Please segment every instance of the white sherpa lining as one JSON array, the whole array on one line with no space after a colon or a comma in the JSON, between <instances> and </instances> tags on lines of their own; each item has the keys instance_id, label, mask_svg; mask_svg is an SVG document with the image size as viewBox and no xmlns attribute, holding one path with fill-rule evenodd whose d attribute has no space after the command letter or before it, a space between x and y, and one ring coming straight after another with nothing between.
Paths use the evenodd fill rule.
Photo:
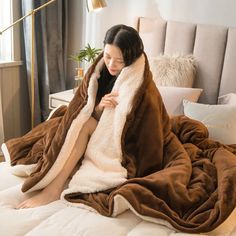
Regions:
<instances>
[{"instance_id":1,"label":"white sherpa lining","mask_svg":"<svg viewBox=\"0 0 236 236\"><path fill-rule=\"evenodd\" d=\"M7 147L5 143L3 143L1 147L6 163L8 163L11 168L10 169L11 173L17 176L23 177L27 177L30 176L31 173L34 172L35 168L37 165L38 164L24 165L19 165L11 166L11 161L9 152ZM50 119L57 109L58 109L63 105L59 105L58 107L53 109L50 113L47 119L48 120Z\"/></svg>"},{"instance_id":2,"label":"white sherpa lining","mask_svg":"<svg viewBox=\"0 0 236 236\"><path fill-rule=\"evenodd\" d=\"M123 69L117 79L112 90L118 92L117 100L118 104L115 109L113 108L105 108L96 128L89 141L82 164L80 168L73 177L69 184L69 188L63 191L62 196L66 194L78 192L89 193L106 190L117 186L123 183L127 180L127 171L121 164L122 159L121 140L122 131L126 122L126 118L132 109L133 99L141 85L143 81L143 77L145 61L143 54L137 61L130 66Z\"/></svg>"},{"instance_id":3,"label":"white sherpa lining","mask_svg":"<svg viewBox=\"0 0 236 236\"><path fill-rule=\"evenodd\" d=\"M121 195L117 194L114 198L114 204L112 217L115 217L123 212L128 209L129 209L136 215L142 219L148 222L151 222L156 224L163 225L167 227L172 230L177 231L168 221L158 218L156 218L139 214L127 200L126 198L125 198ZM236 206L228 218L221 224L216 228L212 231L208 233L211 235L228 235L233 231L235 219L236 217ZM206 236L209 234L190 234L193 235L199 235ZM175 234L182 235L182 233L181 233L177 233Z\"/></svg>"},{"instance_id":4,"label":"white sherpa lining","mask_svg":"<svg viewBox=\"0 0 236 236\"><path fill-rule=\"evenodd\" d=\"M2 151L6 162L10 165L10 161L11 163L10 159L10 155L7 147L5 143L4 142L1 146L1 149Z\"/></svg>"},{"instance_id":5,"label":"white sherpa lining","mask_svg":"<svg viewBox=\"0 0 236 236\"><path fill-rule=\"evenodd\" d=\"M59 173L63 168L66 161L69 157L80 131L84 123L88 120L92 113L94 108L97 89L98 85L97 80L100 76L100 71L104 63L103 59L101 59L96 66L94 72L91 76L89 83L88 90L88 100L86 105L82 109L78 116L74 119L67 133L66 139L54 164L49 171L42 180L38 182L38 183L26 192L29 192L41 189L48 185ZM15 170L14 173L16 175L22 175L23 172L25 172L25 176L30 174L29 171L29 165L20 165L19 174ZM4 154L5 158L9 161L10 160L10 156L6 145L4 144L2 147ZM32 170L33 172L33 167Z\"/></svg>"},{"instance_id":6,"label":"white sherpa lining","mask_svg":"<svg viewBox=\"0 0 236 236\"><path fill-rule=\"evenodd\" d=\"M5 160L5 162L9 164L11 173L17 176L23 177L27 177L35 170L36 164L26 165L19 165L11 166L11 163L10 154L7 147L5 143L4 143L1 145L1 149L3 153ZM59 105L58 107L53 109L50 113L47 119L48 120L50 119L57 109L58 109L63 105Z\"/></svg>"},{"instance_id":7,"label":"white sherpa lining","mask_svg":"<svg viewBox=\"0 0 236 236\"><path fill-rule=\"evenodd\" d=\"M91 76L91 78L89 82L88 91L88 99L87 103L82 109L78 115L73 121L67 133L66 139L54 164L44 178L34 186L30 189L27 191L33 191L44 188L46 186L59 174L65 164L71 153L80 132L85 122L88 120L92 113L95 105L95 102L98 85L97 80L100 76L100 72L102 67L104 63L103 59L101 59L96 66L94 72Z\"/></svg>"},{"instance_id":8,"label":"white sherpa lining","mask_svg":"<svg viewBox=\"0 0 236 236\"><path fill-rule=\"evenodd\" d=\"M47 120L51 119L51 118L56 111L61 107L65 105L60 104L62 105L60 105L55 108L50 112L48 117Z\"/></svg>"},{"instance_id":9,"label":"white sherpa lining","mask_svg":"<svg viewBox=\"0 0 236 236\"><path fill-rule=\"evenodd\" d=\"M145 61L143 54L139 59L129 67L125 67L118 76L112 91L117 91L119 95L117 99L118 104L115 109L106 109L104 110L96 129L90 139L86 150L85 157L79 170L73 177L69 184L69 188L62 192L62 197L69 193L80 192L87 193L100 191L112 188L126 181L127 177L127 171L121 164L122 159L121 144L121 137L127 115L131 112L133 99L138 89L141 85L143 81L143 77ZM102 58L96 66L94 72L91 76L88 88L88 101L76 118L73 121L68 131L65 141L55 162L45 177L29 190L27 191L29 192L44 188L60 173L74 146L80 131L84 124L90 117L94 109L98 85L97 80L100 76L101 67L105 64ZM21 175L22 173L22 167L27 169L27 165L21 165ZM27 170L27 175L29 174L29 170Z\"/></svg>"},{"instance_id":10,"label":"white sherpa lining","mask_svg":"<svg viewBox=\"0 0 236 236\"><path fill-rule=\"evenodd\" d=\"M19 165L11 166L11 161L9 152L7 147L5 143L3 143L1 147L5 160L5 162L9 165L11 173L14 175L22 177L27 177L35 170L36 164L26 165Z\"/></svg>"},{"instance_id":11,"label":"white sherpa lining","mask_svg":"<svg viewBox=\"0 0 236 236\"><path fill-rule=\"evenodd\" d=\"M139 214L127 200L127 199L123 197L124 196L117 194L114 198L114 203L113 212L112 216L114 217L120 214L126 210L129 209L136 215L142 219L149 222L155 223L166 226L167 227L171 229L175 230L173 226L168 222L165 220L158 218L156 218Z\"/></svg>"}]
</instances>

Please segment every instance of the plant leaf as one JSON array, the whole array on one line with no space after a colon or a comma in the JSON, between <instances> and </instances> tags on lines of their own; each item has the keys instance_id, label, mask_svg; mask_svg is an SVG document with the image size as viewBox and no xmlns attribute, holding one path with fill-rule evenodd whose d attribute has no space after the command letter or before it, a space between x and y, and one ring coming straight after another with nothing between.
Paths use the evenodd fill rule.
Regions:
<instances>
[{"instance_id":1,"label":"plant leaf","mask_svg":"<svg viewBox=\"0 0 236 236\"><path fill-rule=\"evenodd\" d=\"M70 56L69 59L74 60L78 62L81 62L86 61L91 63L91 62L93 63L98 55L101 53L102 49L92 48L89 43L85 46L85 48L80 50L79 53Z\"/></svg>"}]
</instances>

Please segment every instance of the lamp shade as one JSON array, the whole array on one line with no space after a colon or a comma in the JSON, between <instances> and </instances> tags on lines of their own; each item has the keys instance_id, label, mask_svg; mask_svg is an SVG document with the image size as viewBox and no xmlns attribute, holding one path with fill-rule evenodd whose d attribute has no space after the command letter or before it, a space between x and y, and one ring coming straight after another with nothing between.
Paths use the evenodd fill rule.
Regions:
<instances>
[{"instance_id":1,"label":"lamp shade","mask_svg":"<svg viewBox=\"0 0 236 236\"><path fill-rule=\"evenodd\" d=\"M101 9L107 6L106 2L104 1L106 0L87 0L87 5L88 11L93 11Z\"/></svg>"}]
</instances>

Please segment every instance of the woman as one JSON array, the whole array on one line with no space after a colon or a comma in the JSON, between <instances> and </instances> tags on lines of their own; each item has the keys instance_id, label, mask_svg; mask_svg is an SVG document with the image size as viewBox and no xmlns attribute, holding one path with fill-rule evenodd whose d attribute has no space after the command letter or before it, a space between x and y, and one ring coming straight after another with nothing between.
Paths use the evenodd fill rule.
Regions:
<instances>
[{"instance_id":1,"label":"woman","mask_svg":"<svg viewBox=\"0 0 236 236\"><path fill-rule=\"evenodd\" d=\"M41 191L19 205L17 209L40 206L56 200L60 198L70 206L83 207L97 212L105 216L114 217L129 209L144 219L154 222L167 222L180 231L191 233L199 233L211 231L222 223L235 208L236 197L236 171L235 146L226 146L208 139L208 132L206 127L199 122L190 119L184 116L174 117L171 122L152 77L147 58L143 52L143 45L136 31L126 26L119 25L112 28L108 31L104 43L104 54L97 58L86 74L81 85L64 113L57 110L51 119L34 128L31 132L20 138L11 140L6 143L13 167L15 173L22 175L24 166L26 179L21 187L21 192ZM11 188L4 190L0 196L0 204L9 207L15 207L18 203L19 195L23 197L17 185L13 190ZM66 181L72 175L67 187ZM76 166L80 168L72 173ZM4 218L8 211L4 211Z\"/></svg>"},{"instance_id":2,"label":"woman","mask_svg":"<svg viewBox=\"0 0 236 236\"><path fill-rule=\"evenodd\" d=\"M43 190L32 197L24 201L16 207L18 209L35 207L46 204L59 199L62 192L68 179L76 165L85 152L89 139L95 129L104 109L114 109L118 105L116 98L120 95L112 89L116 80L123 68L129 66L137 60L143 53L143 43L137 31L131 27L124 25L116 25L109 29L106 34L104 41L104 50L103 54L104 64L103 68L101 72L101 76L98 81L98 88L96 104L93 114L84 125L77 139L70 156L67 160L62 170L50 184L46 186Z\"/></svg>"}]
</instances>

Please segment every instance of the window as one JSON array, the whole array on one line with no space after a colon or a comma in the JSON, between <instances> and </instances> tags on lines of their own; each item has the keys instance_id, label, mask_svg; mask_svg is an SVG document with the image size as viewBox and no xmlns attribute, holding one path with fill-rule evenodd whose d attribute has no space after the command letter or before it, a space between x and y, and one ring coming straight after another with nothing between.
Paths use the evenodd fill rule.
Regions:
<instances>
[{"instance_id":1,"label":"window","mask_svg":"<svg viewBox=\"0 0 236 236\"><path fill-rule=\"evenodd\" d=\"M13 32L12 28L4 32L0 36L0 61L12 61L13 59L13 39L12 41ZM0 3L0 31L1 31L5 28L11 24L13 18L12 15L12 0L1 0Z\"/></svg>"}]
</instances>

